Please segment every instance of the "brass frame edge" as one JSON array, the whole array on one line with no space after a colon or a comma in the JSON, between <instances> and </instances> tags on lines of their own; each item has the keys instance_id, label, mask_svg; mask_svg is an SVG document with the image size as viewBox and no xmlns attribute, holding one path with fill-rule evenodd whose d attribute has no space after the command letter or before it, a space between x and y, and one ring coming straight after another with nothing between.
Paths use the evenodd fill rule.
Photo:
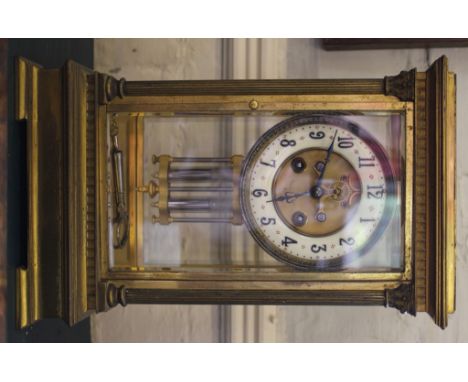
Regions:
<instances>
[{"instance_id":1,"label":"brass frame edge","mask_svg":"<svg viewBox=\"0 0 468 382\"><path fill-rule=\"evenodd\" d=\"M456 191L456 149L456 118L456 79L454 74L449 72L448 74L447 115L447 121L446 130L444 136L444 150L446 154L445 171L445 176L444 183L446 187L445 191L445 202L447 207L446 224L446 240L447 264L446 297L447 305L446 309L448 314L454 313L455 309L456 283Z\"/></svg>"},{"instance_id":2,"label":"brass frame edge","mask_svg":"<svg viewBox=\"0 0 468 382\"><path fill-rule=\"evenodd\" d=\"M136 250L137 256L135 260L135 266L140 267L144 262L143 241L144 217L144 194L138 192L136 197L137 221L137 235ZM137 145L137 152L144 152L144 114L142 113L136 116ZM137 169L136 186L138 187L144 184L143 156L139 156L137 159Z\"/></svg>"},{"instance_id":3,"label":"brass frame edge","mask_svg":"<svg viewBox=\"0 0 468 382\"><path fill-rule=\"evenodd\" d=\"M366 282L399 282L412 281L406 279L403 272L372 273L332 272L316 272L313 279L310 278L310 273L304 272L294 272L288 271L269 274L258 275L247 268L235 267L231 270L232 273L229 279L224 278L217 273L198 271L184 271L179 268L165 269L150 270L140 267L137 278L129 267L124 269L110 270L102 279L115 281L133 278L136 281L154 280L157 281L190 281L195 283L208 280L220 282L237 281L249 282L264 281L281 281L289 284L293 283L342 281L347 282L365 281Z\"/></svg>"},{"instance_id":4,"label":"brass frame edge","mask_svg":"<svg viewBox=\"0 0 468 382\"><path fill-rule=\"evenodd\" d=\"M26 269L21 268L17 268L16 271L16 327L21 329L27 327L34 321L29 318L29 298L28 273Z\"/></svg>"},{"instance_id":5,"label":"brass frame edge","mask_svg":"<svg viewBox=\"0 0 468 382\"><path fill-rule=\"evenodd\" d=\"M427 283L428 302L427 311L433 318L436 324L443 329L448 326L448 314L454 311L455 303L455 187L456 180L455 175L455 84L448 71L448 61L446 56L442 56L428 69L426 81L428 128L427 134L428 140L428 154L432 151L433 158L427 158L428 184L427 210L428 216L427 227L428 231L427 242L427 260L428 264Z\"/></svg>"},{"instance_id":6,"label":"brass frame edge","mask_svg":"<svg viewBox=\"0 0 468 382\"><path fill-rule=\"evenodd\" d=\"M405 181L404 194L404 237L403 241L404 245L404 281L411 281L413 278L414 269L413 260L414 249L413 236L413 217L414 205L413 196L414 190L413 186L414 172L414 142L415 128L414 105L412 102L408 102L406 107L405 116L405 160L404 177Z\"/></svg>"},{"instance_id":7,"label":"brass frame edge","mask_svg":"<svg viewBox=\"0 0 468 382\"><path fill-rule=\"evenodd\" d=\"M132 270L137 270L139 265L143 263L143 240L144 198L144 194L137 191L137 188L143 185L143 158L140 154L143 150L144 146L143 135L143 114L130 114L126 121L127 126L126 131L128 135L128 161L125 173L128 177L127 181L128 185L128 205L129 223L130 221L127 259L127 263L131 264Z\"/></svg>"},{"instance_id":8,"label":"brass frame edge","mask_svg":"<svg viewBox=\"0 0 468 382\"><path fill-rule=\"evenodd\" d=\"M400 272L380 273L368 273L364 272L352 274L334 273L332 278L343 280L356 279L374 281L380 277L380 281L385 282L389 280L398 280L402 283L412 280L412 225L413 187L409 182L406 189L402 191L405 199L405 209L404 242L403 252L404 266ZM374 99L379 111L396 111L404 113L405 146L402 148L409 159L403 169L406 178L413 175L413 163L412 159L414 147L414 109L413 102L402 102L392 96L385 96L386 102L383 102L379 95L371 95L369 99ZM155 272L150 270L146 271L144 266L138 266L139 273L134 274L135 279L145 279L149 276L154 278L156 274L163 276L160 278L193 280L195 283L204 279L205 275L195 272L178 272L174 268L172 272ZM167 199L163 191L168 187L164 182L167 176L166 169L170 162L170 156L162 155L156 159L160 161L159 176L163 181L160 185L160 195L159 208L164 207ZM103 266L104 270L101 274L101 279L110 281L128 277L126 270L113 270ZM323 278L330 277L330 273L316 273L312 279L300 280L286 277L282 280L286 282L322 282ZM356 106L361 96L356 95L352 103L347 102L339 105L335 110L348 110ZM185 106L183 97L173 97L177 107ZM217 97L216 102L220 104L226 102L237 95L226 97ZM268 96L268 102L276 107L275 98L282 96ZM164 208L163 209L163 219L158 220L160 224L166 224ZM299 96L299 102L304 102L309 96ZM241 277L242 273L237 270L233 276ZM250 110L249 104L245 103L243 108ZM321 110L319 106L314 104L312 108ZM127 102L136 97L127 97ZM110 113L109 109L110 105L106 105L107 112ZM122 112L122 110L114 110L111 112ZM246 281L251 281L247 275ZM103 106L102 113L106 112ZM252 97L246 97L249 101ZM213 105L205 105L209 108Z\"/></svg>"},{"instance_id":9,"label":"brass frame edge","mask_svg":"<svg viewBox=\"0 0 468 382\"><path fill-rule=\"evenodd\" d=\"M64 67L64 85L66 93L66 103L64 103L66 140L64 144L68 156L67 163L67 172L65 181L68 187L67 206L68 253L64 253L66 260L68 281L65 285L67 296L64 318L69 325L73 325L89 315L88 302L88 270L87 257L92 250L91 245L95 247L95 230L89 227L92 222L92 216L88 216L89 209L95 199L95 185L90 185L88 175L93 176L92 172L95 167L95 156L93 147L88 147L90 135L88 131L92 123L92 116L88 112L88 82L88 75L92 74L92 71L73 61L68 61Z\"/></svg>"},{"instance_id":10,"label":"brass frame edge","mask_svg":"<svg viewBox=\"0 0 468 382\"><path fill-rule=\"evenodd\" d=\"M19 56L16 61L16 120L26 120L27 150L28 204L28 224L27 269L18 269L16 274L17 278L16 286L17 290L17 325L19 329L30 325L41 317L40 297L41 293L39 263L39 242L38 231L39 217L38 192L39 186L38 177L38 76L41 66Z\"/></svg>"}]
</instances>

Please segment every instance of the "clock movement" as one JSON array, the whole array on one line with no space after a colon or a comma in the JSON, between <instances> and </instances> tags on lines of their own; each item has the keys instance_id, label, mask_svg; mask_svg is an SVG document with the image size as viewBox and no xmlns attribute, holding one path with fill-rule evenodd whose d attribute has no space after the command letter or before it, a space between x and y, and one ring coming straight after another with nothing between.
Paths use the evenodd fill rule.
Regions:
<instances>
[{"instance_id":1,"label":"clock movement","mask_svg":"<svg viewBox=\"0 0 468 382\"><path fill-rule=\"evenodd\" d=\"M397 308L402 313L428 312L439 327L446 328L449 314L455 311L455 75L448 71L447 58L441 57L426 72L408 71L378 79L155 81L129 81L98 73L70 61L60 69L47 69L20 57L17 62L17 119L27 121L28 152L28 263L17 272L18 326L23 328L44 317L62 317L70 326L93 312L103 312L119 304L158 303L379 305Z\"/></svg>"}]
</instances>

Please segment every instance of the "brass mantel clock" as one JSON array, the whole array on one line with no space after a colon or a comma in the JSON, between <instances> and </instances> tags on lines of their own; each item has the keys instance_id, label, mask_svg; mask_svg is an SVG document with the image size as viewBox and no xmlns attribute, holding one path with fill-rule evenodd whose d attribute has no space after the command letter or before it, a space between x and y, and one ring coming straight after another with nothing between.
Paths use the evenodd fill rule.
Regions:
<instances>
[{"instance_id":1,"label":"brass mantel clock","mask_svg":"<svg viewBox=\"0 0 468 382\"><path fill-rule=\"evenodd\" d=\"M93 312L103 312L118 304L159 303L331 304L391 306L408 313L427 312L442 329L455 308L455 75L449 72L446 57L439 58L427 72L407 71L381 79L341 80L131 81L115 79L68 61L62 69L48 70L24 59L17 60L17 118L27 120L29 199L28 268L18 270L18 324L21 328L45 317L61 317L71 325Z\"/></svg>"}]
</instances>

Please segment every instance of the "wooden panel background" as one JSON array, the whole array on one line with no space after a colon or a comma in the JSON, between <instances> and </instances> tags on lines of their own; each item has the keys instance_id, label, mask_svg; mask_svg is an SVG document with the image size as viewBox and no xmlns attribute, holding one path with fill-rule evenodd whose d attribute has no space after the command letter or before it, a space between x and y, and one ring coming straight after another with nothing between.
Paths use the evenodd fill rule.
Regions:
<instances>
[{"instance_id":1,"label":"wooden panel background","mask_svg":"<svg viewBox=\"0 0 468 382\"><path fill-rule=\"evenodd\" d=\"M421 48L425 49L443 47L468 47L468 39L460 38L381 38L326 38L322 40L322 45L325 50L333 51L336 50L356 50L379 49L412 49Z\"/></svg>"}]
</instances>

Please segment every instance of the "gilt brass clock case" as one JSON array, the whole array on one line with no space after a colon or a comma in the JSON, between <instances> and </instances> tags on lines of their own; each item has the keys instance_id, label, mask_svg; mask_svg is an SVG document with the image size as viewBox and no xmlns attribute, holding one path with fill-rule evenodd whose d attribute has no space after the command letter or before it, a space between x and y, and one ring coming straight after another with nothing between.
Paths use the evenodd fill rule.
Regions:
<instances>
[{"instance_id":1,"label":"gilt brass clock case","mask_svg":"<svg viewBox=\"0 0 468 382\"><path fill-rule=\"evenodd\" d=\"M175 303L224 304L315 304L388 306L407 313L427 312L442 329L448 325L448 316L455 309L455 75L449 71L447 57L441 57L426 72L408 71L378 79L341 79L194 81L128 81L97 72L70 61L58 69L48 69L22 58L17 61L17 119L26 121L28 178L28 249L26 265L17 269L17 321L20 328L46 317L59 317L72 325L93 313L106 311L117 305ZM392 215L401 217L397 254L401 264L378 269L359 266L353 269L301 270L275 260L255 247L250 251L243 251L248 239L238 239L240 261L227 261L221 251L208 254L191 250L186 261L173 260L174 252L162 250L159 244L168 237L162 228L172 224L196 224L235 225L241 236L250 228L263 247L268 247L255 230L242 190L246 185L247 163L241 175L243 152L237 150L224 157L177 155L162 151L146 153L144 147L146 141L163 142L174 139L175 120L196 127L209 120L217 123L217 129L241 119L246 127L246 135L253 134L255 123L263 118L286 120L304 115L333 114L335 119L347 115L382 113L400 115L402 136L398 149L403 156L399 188L401 204ZM179 177L205 178L207 165L211 174L223 174L223 185L209 188L221 193L229 192L227 216L196 215L196 218L178 215L178 211L212 208L213 203L173 198L176 192L198 192L199 186L174 186L172 179ZM145 252L167 256L172 262L146 262ZM261 143L257 143L247 160L254 157ZM166 125L158 137L156 124ZM393 194L392 182L387 182L387 192ZM355 260L363 260L371 251ZM145 170L152 176L145 180Z\"/></svg>"}]
</instances>

